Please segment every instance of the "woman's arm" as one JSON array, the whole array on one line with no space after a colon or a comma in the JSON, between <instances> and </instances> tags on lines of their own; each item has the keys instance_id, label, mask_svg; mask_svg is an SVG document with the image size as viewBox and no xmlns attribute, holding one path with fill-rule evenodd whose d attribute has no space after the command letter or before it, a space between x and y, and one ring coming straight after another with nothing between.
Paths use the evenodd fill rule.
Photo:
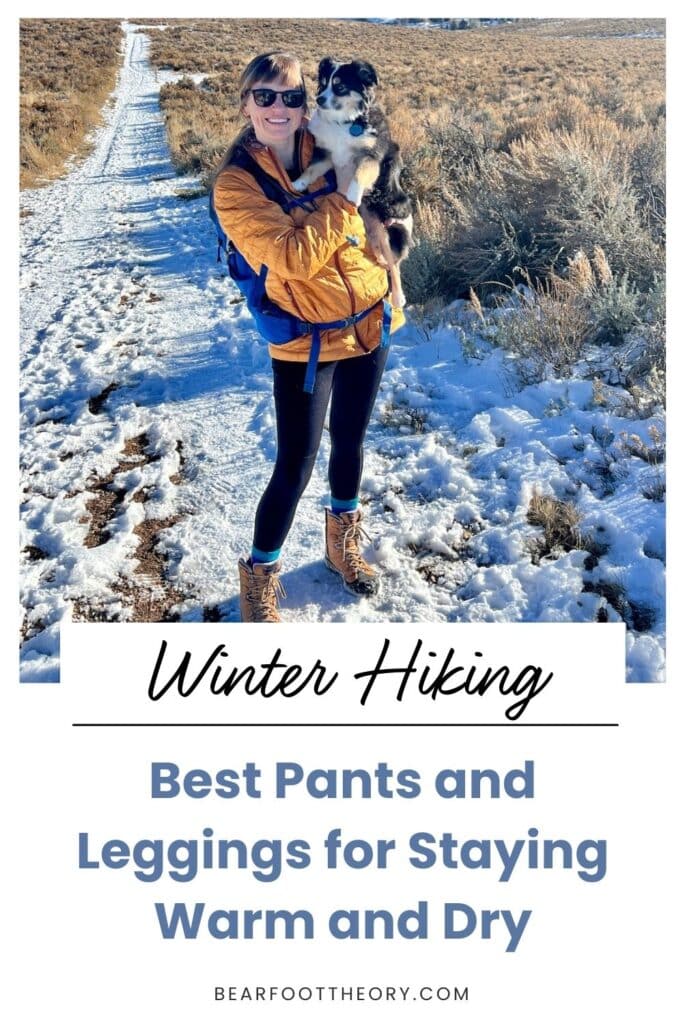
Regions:
<instances>
[{"instance_id":1,"label":"woman's arm","mask_svg":"<svg viewBox=\"0 0 683 1024\"><path fill-rule=\"evenodd\" d=\"M316 199L317 209L308 215L301 225L297 226L291 216L267 198L252 175L240 168L230 167L219 175L214 186L214 206L223 228L250 265L257 269L263 264L284 279L307 280L313 278L341 246L353 238L364 244L365 238L364 224L355 205L337 192Z\"/></svg>"}]
</instances>

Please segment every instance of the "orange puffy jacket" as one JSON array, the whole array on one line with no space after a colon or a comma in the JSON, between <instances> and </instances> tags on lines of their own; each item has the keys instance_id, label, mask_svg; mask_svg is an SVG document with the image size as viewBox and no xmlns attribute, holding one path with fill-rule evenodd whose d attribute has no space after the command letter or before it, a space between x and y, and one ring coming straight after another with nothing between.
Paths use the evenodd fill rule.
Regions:
<instances>
[{"instance_id":1,"label":"orange puffy jacket","mask_svg":"<svg viewBox=\"0 0 683 1024\"><path fill-rule=\"evenodd\" d=\"M268 267L266 286L268 296L279 307L307 322L326 322L347 318L377 303L377 310L352 327L322 332L320 360L327 361L365 354L380 345L383 309L381 302L387 292L387 271L379 266L367 244L363 221L355 205L338 192L316 198L314 213L295 206L288 214L267 198L253 176L242 168L229 165L217 175L214 187L214 206L221 224L230 239L257 274L263 263ZM266 146L253 142L246 147L254 160L289 192L295 194L290 180L276 155ZM291 361L307 361L312 337L307 334L283 345L269 346L271 357ZM299 163L303 170L310 162L315 142L309 132L302 131L299 140ZM406 323L402 310L393 308L391 332ZM326 182L321 179L311 186L311 191L322 188Z\"/></svg>"}]
</instances>

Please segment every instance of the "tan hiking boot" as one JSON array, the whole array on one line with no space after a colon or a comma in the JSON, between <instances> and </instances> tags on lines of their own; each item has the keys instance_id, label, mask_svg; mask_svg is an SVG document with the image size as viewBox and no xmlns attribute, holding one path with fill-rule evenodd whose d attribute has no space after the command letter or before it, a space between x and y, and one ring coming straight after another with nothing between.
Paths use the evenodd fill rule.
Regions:
<instances>
[{"instance_id":1,"label":"tan hiking boot","mask_svg":"<svg viewBox=\"0 0 683 1024\"><path fill-rule=\"evenodd\" d=\"M359 546L360 537L369 538L360 525L362 516L360 509L336 514L326 507L326 566L341 576L346 589L357 595L373 595L379 592L380 582L378 574L363 558Z\"/></svg>"},{"instance_id":2,"label":"tan hiking boot","mask_svg":"<svg viewBox=\"0 0 683 1024\"><path fill-rule=\"evenodd\" d=\"M250 560L240 559L238 564L240 583L240 605L241 621L252 623L281 621L277 608L278 598L286 596L283 586L279 579L280 562L251 564Z\"/></svg>"}]
</instances>

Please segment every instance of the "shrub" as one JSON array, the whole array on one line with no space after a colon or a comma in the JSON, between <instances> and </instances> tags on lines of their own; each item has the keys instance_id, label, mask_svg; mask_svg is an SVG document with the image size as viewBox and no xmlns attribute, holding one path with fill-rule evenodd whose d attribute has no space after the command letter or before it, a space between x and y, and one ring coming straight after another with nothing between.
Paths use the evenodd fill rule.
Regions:
<instances>
[{"instance_id":1,"label":"shrub","mask_svg":"<svg viewBox=\"0 0 683 1024\"><path fill-rule=\"evenodd\" d=\"M518 302L515 313L501 320L500 339L521 357L517 368L535 380L550 366L555 373L567 373L573 356L581 356L587 342L608 343L620 383L641 389L632 407L645 407L663 387L664 304L655 309L664 275L665 132L664 125L664 47L662 22L638 21L639 30L651 29L654 37L631 39L626 21L522 20L511 26L453 33L348 21L235 19L170 22L164 32L153 32L153 58L159 65L209 75L198 87L188 79L163 88L162 97L174 159L181 170L198 171L207 180L236 129L236 84L240 69L256 51L269 49L276 34L280 45L300 54L308 83L314 79L320 55L332 51L343 59L361 51L379 70L382 101L405 160L404 185L416 200L415 247L402 267L408 302L421 305L467 297L472 287L485 299L529 278L535 283L533 303ZM590 254L590 282L583 294L564 287L579 252ZM592 23L599 38L588 39Z\"/></svg>"},{"instance_id":2,"label":"shrub","mask_svg":"<svg viewBox=\"0 0 683 1024\"><path fill-rule=\"evenodd\" d=\"M434 205L423 205L418 201L416 205L416 220L419 224L414 246L401 267L402 281L409 303L420 305L452 293L452 287L449 281L451 269L449 257L451 247L453 243L451 227L438 207Z\"/></svg>"},{"instance_id":3,"label":"shrub","mask_svg":"<svg viewBox=\"0 0 683 1024\"><path fill-rule=\"evenodd\" d=\"M541 527L543 531L543 538L532 545L532 555L534 561L563 552L583 547L581 535L579 528L580 516L575 506L551 496L534 492L529 503L526 520L532 525Z\"/></svg>"},{"instance_id":4,"label":"shrub","mask_svg":"<svg viewBox=\"0 0 683 1024\"><path fill-rule=\"evenodd\" d=\"M551 274L546 281L533 285L529 277L527 290L516 292L513 304L506 307L497 321L496 341L504 348L517 356L516 371L523 384L536 383L546 378L549 368L558 376L569 375L574 364L581 356L590 333L591 325L588 307L584 297L571 283Z\"/></svg>"}]
</instances>

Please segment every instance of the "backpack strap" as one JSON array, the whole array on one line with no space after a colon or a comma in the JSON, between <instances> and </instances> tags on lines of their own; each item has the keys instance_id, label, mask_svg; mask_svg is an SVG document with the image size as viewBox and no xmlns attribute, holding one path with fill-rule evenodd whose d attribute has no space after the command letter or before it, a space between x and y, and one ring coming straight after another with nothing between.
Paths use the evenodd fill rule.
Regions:
<instances>
[{"instance_id":1,"label":"backpack strap","mask_svg":"<svg viewBox=\"0 0 683 1024\"><path fill-rule=\"evenodd\" d=\"M291 197L281 184L264 171L244 147L238 146L233 154L230 163L250 173L255 179L266 196L269 200L277 203L287 213Z\"/></svg>"},{"instance_id":2,"label":"backpack strap","mask_svg":"<svg viewBox=\"0 0 683 1024\"><path fill-rule=\"evenodd\" d=\"M228 239L219 219L215 208L213 187L209 194L209 215L214 225L217 238L217 263L222 263L222 253L227 255L228 247Z\"/></svg>"},{"instance_id":3,"label":"backpack strap","mask_svg":"<svg viewBox=\"0 0 683 1024\"><path fill-rule=\"evenodd\" d=\"M338 329L353 326L365 318L377 307L377 302L364 311L344 319L328 322L318 322L311 324L312 332L311 349L306 370L303 390L307 393L312 393L314 389L317 366L321 345L321 330ZM388 299L382 300L383 309L380 348L386 348L390 342L390 330L392 319L392 308Z\"/></svg>"},{"instance_id":4,"label":"backpack strap","mask_svg":"<svg viewBox=\"0 0 683 1024\"><path fill-rule=\"evenodd\" d=\"M296 207L308 207L312 200L335 191L337 187L336 175L333 169L325 173L325 185L317 191L300 196L295 196L290 193L278 182L261 168L244 147L238 146L233 155L230 163L245 170L253 176L268 199L277 203L285 213ZM217 215L214 199L213 187L209 195L209 215L214 225L217 237L217 263L222 262L222 256L227 254L230 243Z\"/></svg>"},{"instance_id":5,"label":"backpack strap","mask_svg":"<svg viewBox=\"0 0 683 1024\"><path fill-rule=\"evenodd\" d=\"M313 193L308 193L301 196L292 195L275 179L261 168L257 162L243 146L238 146L235 151L231 160L231 164L239 167L251 174L255 179L268 199L275 202L286 212L296 207L306 207L314 199L335 191L337 186L336 177L334 170L328 171L325 175L325 186Z\"/></svg>"}]
</instances>

